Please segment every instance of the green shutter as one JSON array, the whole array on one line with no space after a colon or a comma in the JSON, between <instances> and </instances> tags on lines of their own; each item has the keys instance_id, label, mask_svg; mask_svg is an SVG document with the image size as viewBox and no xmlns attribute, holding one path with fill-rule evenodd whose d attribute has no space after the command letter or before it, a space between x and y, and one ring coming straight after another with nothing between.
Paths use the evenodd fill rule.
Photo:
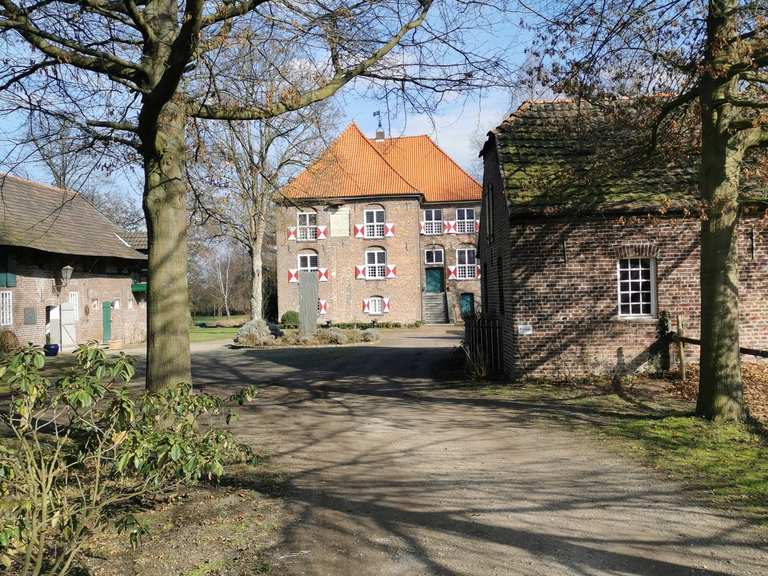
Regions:
<instances>
[{"instance_id":1,"label":"green shutter","mask_svg":"<svg viewBox=\"0 0 768 576\"><path fill-rule=\"evenodd\" d=\"M5 284L6 287L16 287L16 255L9 250L7 254L6 263L7 261Z\"/></svg>"},{"instance_id":2,"label":"green shutter","mask_svg":"<svg viewBox=\"0 0 768 576\"><path fill-rule=\"evenodd\" d=\"M7 281L8 273L7 275L8 263L8 255L9 251L7 246L2 246L0 249L0 287L8 287Z\"/></svg>"}]
</instances>

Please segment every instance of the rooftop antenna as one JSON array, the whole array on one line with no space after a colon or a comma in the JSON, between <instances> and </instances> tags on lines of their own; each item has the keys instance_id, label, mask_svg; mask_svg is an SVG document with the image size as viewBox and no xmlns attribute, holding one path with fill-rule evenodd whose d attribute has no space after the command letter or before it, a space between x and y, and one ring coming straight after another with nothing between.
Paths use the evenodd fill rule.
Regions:
<instances>
[{"instance_id":1,"label":"rooftop antenna","mask_svg":"<svg viewBox=\"0 0 768 576\"><path fill-rule=\"evenodd\" d=\"M377 141L383 141L385 138L385 134L382 123L381 118L381 112L382 111L378 110L373 112L373 116L378 118L378 122L375 140Z\"/></svg>"}]
</instances>

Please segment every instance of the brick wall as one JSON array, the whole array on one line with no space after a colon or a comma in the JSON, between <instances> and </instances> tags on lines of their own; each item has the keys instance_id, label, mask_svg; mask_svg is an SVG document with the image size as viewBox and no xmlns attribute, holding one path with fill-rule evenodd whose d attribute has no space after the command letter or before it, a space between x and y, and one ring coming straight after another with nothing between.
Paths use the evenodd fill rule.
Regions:
<instances>
[{"instance_id":1,"label":"brick wall","mask_svg":"<svg viewBox=\"0 0 768 576\"><path fill-rule=\"evenodd\" d=\"M655 256L657 313L665 312L674 320L679 314L684 320L688 336L699 337L699 223L698 219L669 216L580 219L575 221L543 221L512 222L509 235L510 257L506 281L511 284L505 329L514 339L514 346L507 349L506 368L512 375L529 374L559 377L592 373L631 372L642 368L652 354L658 323L656 318L626 318L618 316L617 259L625 257ZM745 220L738 239L742 262L741 283L742 345L768 349L768 330L765 300L768 295L768 252L765 245L765 224L755 220ZM754 261L751 256L751 231L757 229ZM519 334L520 325L531 325L532 334Z\"/></svg>"},{"instance_id":2,"label":"brick wall","mask_svg":"<svg viewBox=\"0 0 768 576\"><path fill-rule=\"evenodd\" d=\"M502 320L504 334L505 372L514 377L525 375L562 377L611 372L618 369L628 372L645 367L652 353L658 325L657 319L627 319L618 317L617 258L644 253L655 256L657 313L666 312L674 322L678 314L683 318L688 336L699 336L699 221L693 218L648 216L587 218L573 220L509 217L495 149L492 145L484 149L484 210L492 195L495 207L492 236L487 233L488 224L483 217L478 241L480 261L486 272L481 282L485 312ZM739 232L741 339L741 346L768 349L768 223L762 219L744 218ZM532 332L524 335L518 331L529 326ZM698 355L698 347L688 347L692 355Z\"/></svg>"},{"instance_id":3,"label":"brick wall","mask_svg":"<svg viewBox=\"0 0 768 576\"><path fill-rule=\"evenodd\" d=\"M131 290L132 281L130 275L96 273L88 270L94 261L79 257L64 257L31 251L22 251L17 255L16 287L0 288L11 292L13 309L11 329L15 332L21 342L41 345L46 342L46 308L58 306L59 297L54 280L65 263L76 264L72 279L61 292L61 302L69 302L71 293L78 293L78 320L76 324L76 337L78 344L93 340L102 341L102 302L119 300L119 309L112 310L111 340L116 344L138 343L144 341L146 336L146 309L144 301L137 301ZM25 312L33 314L35 323L25 323ZM120 269L120 264L107 264L109 268Z\"/></svg>"},{"instance_id":4,"label":"brick wall","mask_svg":"<svg viewBox=\"0 0 768 576\"><path fill-rule=\"evenodd\" d=\"M424 284L424 246L434 243L443 246L445 253L447 278L447 266L455 265L456 249L461 245L474 245L476 234L444 234L424 237L420 232L420 223L423 218L422 206L418 197L408 198L365 200L348 200L341 204L312 204L305 207L285 206L277 211L277 234L278 314L280 318L287 310L298 310L298 283L289 281L290 271L298 269L298 255L312 251L318 254L318 267L328 269L328 281L319 282L319 298L326 301L327 311L320 319L335 322L368 322L374 319L384 322L413 323L422 319L422 288ZM355 278L355 267L365 265L365 250L379 246L387 251L387 264L396 266L396 277L383 280L359 279ZM364 224L364 210L377 206L384 207L386 222L395 225L394 236L380 239L355 238L354 227ZM316 211L318 227L327 227L327 238L309 241L288 238L288 229L297 226L297 213L302 211ZM454 309L454 317L459 318L459 297L462 292L472 292L480 300L479 282L474 280L446 280L449 300ZM363 298L381 296L389 299L390 312L379 316L370 315L363 311ZM349 237L336 237L331 225L331 216L344 209L349 210ZM444 219L455 219L456 205L444 205Z\"/></svg>"}]
</instances>

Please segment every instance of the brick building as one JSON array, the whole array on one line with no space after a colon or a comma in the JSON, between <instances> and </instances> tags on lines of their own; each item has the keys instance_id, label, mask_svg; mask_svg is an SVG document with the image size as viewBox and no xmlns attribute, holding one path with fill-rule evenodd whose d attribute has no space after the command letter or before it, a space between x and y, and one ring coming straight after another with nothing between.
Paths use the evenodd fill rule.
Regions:
<instances>
[{"instance_id":1,"label":"brick building","mask_svg":"<svg viewBox=\"0 0 768 576\"><path fill-rule=\"evenodd\" d=\"M653 361L660 314L683 318L688 336L699 337L699 230L696 162L692 157L690 162L665 162L656 157L642 159L631 150L631 134L618 134L614 121L605 119L602 112L578 100L548 102L526 102L490 134L481 154L484 160L484 212L478 245L478 258L481 263L484 311L503 322L505 372L513 377L529 375L563 377L594 373L633 372ZM745 201L739 232L741 346L768 349L768 227L760 209ZM636 161L620 163L617 159L634 157Z\"/></svg>"},{"instance_id":2,"label":"brick building","mask_svg":"<svg viewBox=\"0 0 768 576\"><path fill-rule=\"evenodd\" d=\"M335 323L379 321L405 323L421 321L432 323L454 321L479 304L480 289L475 258L476 231L479 225L481 186L445 154L427 135L386 139L380 129L375 139L366 138L353 123L325 150L311 167L295 177L282 192L283 200L277 215L278 244L277 261L279 315L299 308L299 271L310 270L318 272L320 320Z\"/></svg>"},{"instance_id":3,"label":"brick building","mask_svg":"<svg viewBox=\"0 0 768 576\"><path fill-rule=\"evenodd\" d=\"M146 283L142 282L146 265L146 255L133 248L130 242L147 242L142 234L128 233L111 222L78 194L36 183L9 175L0 177L0 194L4 203L0 217L0 330L12 330L22 343L44 344L64 342L64 349L71 349L77 344L96 341L113 346L144 341L146 332ZM71 266L71 278L64 282L62 270Z\"/></svg>"}]
</instances>

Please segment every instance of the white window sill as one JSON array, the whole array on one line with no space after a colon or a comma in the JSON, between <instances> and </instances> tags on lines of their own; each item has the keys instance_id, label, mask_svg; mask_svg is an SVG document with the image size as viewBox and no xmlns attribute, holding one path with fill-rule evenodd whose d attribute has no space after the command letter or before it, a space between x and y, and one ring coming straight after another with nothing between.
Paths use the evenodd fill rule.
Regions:
<instances>
[{"instance_id":1,"label":"white window sill","mask_svg":"<svg viewBox=\"0 0 768 576\"><path fill-rule=\"evenodd\" d=\"M615 315L610 318L610 321L614 322L627 323L650 324L656 324L659 320L658 316L654 315L644 315L640 316L624 315Z\"/></svg>"}]
</instances>

